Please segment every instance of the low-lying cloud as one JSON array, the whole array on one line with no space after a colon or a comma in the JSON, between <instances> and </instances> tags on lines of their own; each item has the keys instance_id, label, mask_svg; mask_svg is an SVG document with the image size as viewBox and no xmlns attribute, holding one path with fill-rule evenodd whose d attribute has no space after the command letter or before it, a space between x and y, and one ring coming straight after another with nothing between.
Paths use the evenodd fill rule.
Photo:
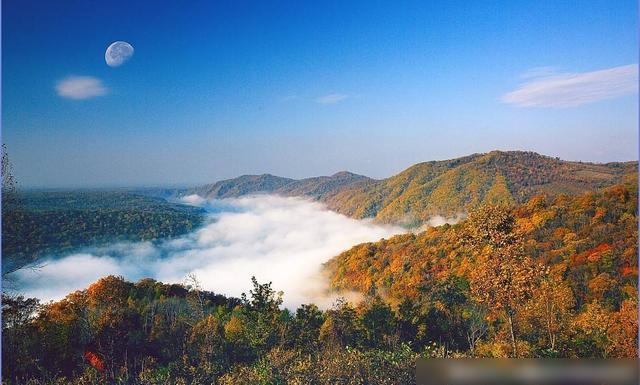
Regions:
<instances>
[{"instance_id":1,"label":"low-lying cloud","mask_svg":"<svg viewBox=\"0 0 640 385\"><path fill-rule=\"evenodd\" d=\"M285 306L292 307L312 302L328 307L335 298L326 295L326 283L319 273L322 263L352 246L362 242L375 241L404 231L398 227L377 225L367 221L358 221L328 210L322 204L301 199L272 196L257 196L206 202L198 196L188 196L184 201L198 205L204 205L210 211L208 222L200 229L185 236L157 244L149 242L116 244L46 261L41 269L20 271L16 277L25 294L45 300L56 300L75 290L86 288L89 284L106 275L121 275L130 280L151 277L163 282L183 282L188 274L194 273L204 289L236 297L251 288L250 277L255 275L259 282L273 281L274 289L284 291Z\"/></svg>"},{"instance_id":2,"label":"low-lying cloud","mask_svg":"<svg viewBox=\"0 0 640 385\"><path fill-rule=\"evenodd\" d=\"M602 100L638 93L638 64L632 64L597 71L577 73L556 73L549 67L535 69L526 75L530 80L523 84L517 89L502 96L503 102L524 107L552 107L559 108L574 107Z\"/></svg>"},{"instance_id":3,"label":"low-lying cloud","mask_svg":"<svg viewBox=\"0 0 640 385\"><path fill-rule=\"evenodd\" d=\"M441 226L447 224L453 225L458 223L466 218L466 214L462 213L459 213L454 216L450 217L446 217L437 215L430 217L425 225L429 227L434 227Z\"/></svg>"},{"instance_id":4,"label":"low-lying cloud","mask_svg":"<svg viewBox=\"0 0 640 385\"><path fill-rule=\"evenodd\" d=\"M415 229L414 232L416 234L427 230L428 228L441 226L446 224L453 225L458 223L466 218L466 213L458 213L455 215L450 217L446 217L438 215L432 216L421 226Z\"/></svg>"},{"instance_id":5,"label":"low-lying cloud","mask_svg":"<svg viewBox=\"0 0 640 385\"><path fill-rule=\"evenodd\" d=\"M77 100L82 100L104 95L108 94L108 89L103 84L101 80L97 78L89 76L70 76L56 83L55 89L59 96L70 99Z\"/></svg>"}]
</instances>

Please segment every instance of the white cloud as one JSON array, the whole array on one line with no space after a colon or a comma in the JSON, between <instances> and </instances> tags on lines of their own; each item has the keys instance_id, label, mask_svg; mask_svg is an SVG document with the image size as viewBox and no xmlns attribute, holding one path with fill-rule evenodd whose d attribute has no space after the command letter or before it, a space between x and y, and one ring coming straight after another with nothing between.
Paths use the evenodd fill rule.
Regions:
<instances>
[{"instance_id":1,"label":"white cloud","mask_svg":"<svg viewBox=\"0 0 640 385\"><path fill-rule=\"evenodd\" d=\"M55 88L59 96L70 99L79 100L91 98L104 95L108 93L108 89L103 84L101 80L97 78L89 76L70 76L56 83Z\"/></svg>"},{"instance_id":2,"label":"white cloud","mask_svg":"<svg viewBox=\"0 0 640 385\"><path fill-rule=\"evenodd\" d=\"M205 204L206 204L206 200L202 197L196 194L186 196L182 197L183 204L184 203L185 203L189 205L197 206L201 206Z\"/></svg>"},{"instance_id":3,"label":"white cloud","mask_svg":"<svg viewBox=\"0 0 640 385\"><path fill-rule=\"evenodd\" d=\"M446 224L454 225L467 217L464 213L459 213L454 216L450 217L445 217L438 215L430 217L425 225L429 227L437 227Z\"/></svg>"},{"instance_id":4,"label":"white cloud","mask_svg":"<svg viewBox=\"0 0 640 385\"><path fill-rule=\"evenodd\" d=\"M19 287L24 286L24 282L31 280L42 283L31 286L27 284L29 296L39 298L44 300L55 299L59 299L74 291L86 288L90 284L103 276L114 274L114 275L121 274L122 269L120 263L112 257L101 258L87 253L81 253L57 260L51 260L44 263L41 268L33 270L25 270L17 272L17 283Z\"/></svg>"},{"instance_id":5,"label":"white cloud","mask_svg":"<svg viewBox=\"0 0 640 385\"><path fill-rule=\"evenodd\" d=\"M524 107L553 107L557 108L572 107L607 99L638 93L638 64L632 64L592 72L553 74L547 66L543 71L537 69L528 75L531 80L523 84L517 89L502 96L501 100L506 103L513 104Z\"/></svg>"},{"instance_id":6,"label":"white cloud","mask_svg":"<svg viewBox=\"0 0 640 385\"><path fill-rule=\"evenodd\" d=\"M416 234L427 230L428 228L441 226L447 224L453 225L458 223L466 218L466 214L462 213L459 213L454 216L450 217L446 217L438 215L432 216L428 219L426 223L412 231Z\"/></svg>"},{"instance_id":7,"label":"white cloud","mask_svg":"<svg viewBox=\"0 0 640 385\"><path fill-rule=\"evenodd\" d=\"M385 238L404 231L398 227L375 225L368 221L358 221L328 210L322 204L301 199L272 196L258 196L207 202L203 202L190 196L188 202L204 204L210 211L208 222L200 229L183 237L155 245L149 242L114 245L48 261L44 267L37 271L23 270L17 274L17 282L27 294L44 300L59 299L74 290L85 288L100 277L110 274L121 275L131 280L150 277L169 283L183 282L188 273L195 273L205 289L228 295L237 296L251 289L250 277L254 274L260 282L273 281L273 289L284 291L285 304L291 308L310 301L327 308L333 301L336 295L326 295L326 280L319 275L321 264L356 244Z\"/></svg>"},{"instance_id":8,"label":"white cloud","mask_svg":"<svg viewBox=\"0 0 640 385\"><path fill-rule=\"evenodd\" d=\"M320 104L335 104L345 100L350 96L345 94L333 93L335 94L330 94L322 96L316 98L316 102Z\"/></svg>"}]
</instances>

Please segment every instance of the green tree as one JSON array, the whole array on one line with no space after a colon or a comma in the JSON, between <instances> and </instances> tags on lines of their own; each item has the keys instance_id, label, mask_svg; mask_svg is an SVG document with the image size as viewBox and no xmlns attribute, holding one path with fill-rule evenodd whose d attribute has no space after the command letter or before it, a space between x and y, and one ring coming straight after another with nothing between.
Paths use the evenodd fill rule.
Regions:
<instances>
[{"instance_id":1,"label":"green tree","mask_svg":"<svg viewBox=\"0 0 640 385\"><path fill-rule=\"evenodd\" d=\"M241 297L242 305L242 316L246 323L246 330L249 343L256 357L263 355L280 342L284 325L281 318L282 313L280 309L283 293L277 292L271 287L272 283L260 284L255 277L252 277L253 288L250 292L250 299L243 293Z\"/></svg>"},{"instance_id":2,"label":"green tree","mask_svg":"<svg viewBox=\"0 0 640 385\"><path fill-rule=\"evenodd\" d=\"M32 321L40 307L39 301L34 298L25 298L22 296L10 296L2 293L2 370L4 378L9 378L17 382L25 381L28 377L37 367L37 362L38 356L34 354L38 346L38 342L35 328Z\"/></svg>"},{"instance_id":3,"label":"green tree","mask_svg":"<svg viewBox=\"0 0 640 385\"><path fill-rule=\"evenodd\" d=\"M395 337L396 325L397 320L395 314L389 305L382 301L380 297L375 297L368 303L364 305L364 310L361 316L361 321L364 331L365 342L366 346L373 348L382 348L389 345L395 345L391 339Z\"/></svg>"},{"instance_id":4,"label":"green tree","mask_svg":"<svg viewBox=\"0 0 640 385\"><path fill-rule=\"evenodd\" d=\"M320 329L319 340L327 347L332 348L357 347L362 343L363 329L355 309L347 302L343 299L338 299L331 310L328 310L325 314L325 320Z\"/></svg>"},{"instance_id":5,"label":"green tree","mask_svg":"<svg viewBox=\"0 0 640 385\"><path fill-rule=\"evenodd\" d=\"M315 304L304 304L296 310L295 318L293 322L294 346L299 348L307 352L312 352L316 350L319 341L320 329L325 319L323 314Z\"/></svg>"}]
</instances>

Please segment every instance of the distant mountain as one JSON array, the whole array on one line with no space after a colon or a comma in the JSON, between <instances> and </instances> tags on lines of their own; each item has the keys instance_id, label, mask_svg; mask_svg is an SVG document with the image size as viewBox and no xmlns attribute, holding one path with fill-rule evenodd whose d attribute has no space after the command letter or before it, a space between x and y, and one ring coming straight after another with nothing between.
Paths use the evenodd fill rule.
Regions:
<instances>
[{"instance_id":1,"label":"distant mountain","mask_svg":"<svg viewBox=\"0 0 640 385\"><path fill-rule=\"evenodd\" d=\"M373 217L377 222L390 223L418 224L435 215L452 215L470 210L484 203L499 203L510 204L523 203L535 195L543 193L550 195L565 194L575 195L620 183L627 177L638 172L638 162L618 162L602 164L566 161L531 152L513 151L493 151L485 154L475 154L451 160L425 162L417 164L392 177L380 180L346 172L341 172L333 175L297 180L270 175L244 176L196 188L191 191L209 198L224 198L259 193L272 193L288 196L306 196L326 203L330 209L355 218Z\"/></svg>"},{"instance_id":2,"label":"distant mountain","mask_svg":"<svg viewBox=\"0 0 640 385\"><path fill-rule=\"evenodd\" d=\"M298 180L280 177L268 174L256 175L244 175L233 179L225 180L193 189L189 192L209 198L219 199L240 196L249 194L272 193L288 196L305 196L324 201L328 195L365 181L375 181L367 177L344 171L330 176L315 177Z\"/></svg>"},{"instance_id":3,"label":"distant mountain","mask_svg":"<svg viewBox=\"0 0 640 385\"><path fill-rule=\"evenodd\" d=\"M264 174L260 175L245 175L232 179L220 181L213 184L207 185L191 190L190 193L195 193L207 198L218 199L242 196L243 195L261 193L273 193L282 187L297 181L292 179L274 176L269 174Z\"/></svg>"}]
</instances>

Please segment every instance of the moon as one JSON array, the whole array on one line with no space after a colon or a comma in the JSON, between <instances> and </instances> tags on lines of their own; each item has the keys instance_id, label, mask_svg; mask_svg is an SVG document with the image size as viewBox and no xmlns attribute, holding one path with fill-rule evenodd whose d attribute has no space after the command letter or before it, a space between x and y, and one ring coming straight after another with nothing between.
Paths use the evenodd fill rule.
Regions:
<instances>
[{"instance_id":1,"label":"moon","mask_svg":"<svg viewBox=\"0 0 640 385\"><path fill-rule=\"evenodd\" d=\"M134 49L132 45L127 42L123 41L115 41L109 45L105 52L105 60L107 65L111 67L117 67L123 64L127 61L132 57L134 53Z\"/></svg>"}]
</instances>

